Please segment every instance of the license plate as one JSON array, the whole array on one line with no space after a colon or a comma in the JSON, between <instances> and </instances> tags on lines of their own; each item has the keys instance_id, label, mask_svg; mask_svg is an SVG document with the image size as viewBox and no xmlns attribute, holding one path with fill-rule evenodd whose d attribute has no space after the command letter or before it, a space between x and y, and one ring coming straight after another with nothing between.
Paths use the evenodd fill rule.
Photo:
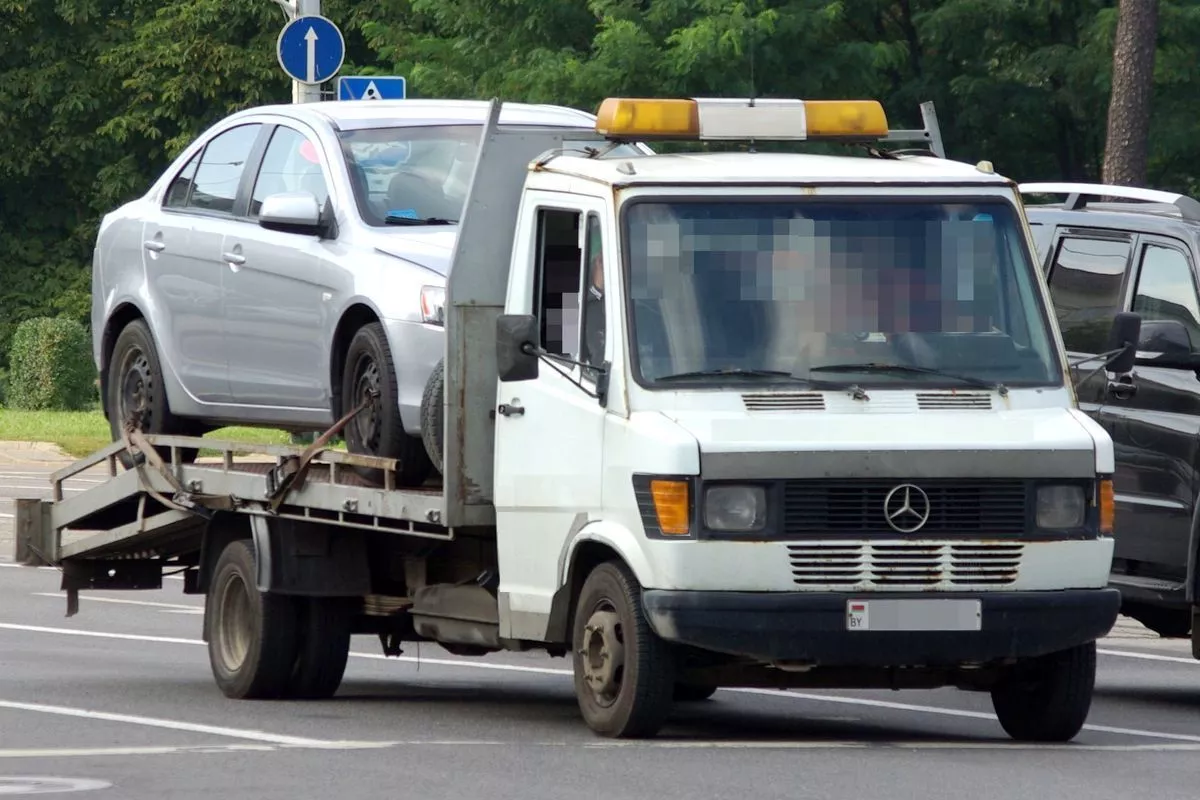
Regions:
<instances>
[{"instance_id":1,"label":"license plate","mask_svg":"<svg viewBox=\"0 0 1200 800\"><path fill-rule=\"evenodd\" d=\"M846 612L846 629L854 631L981 631L982 612L980 600L946 599L880 599L864 600L852 599L847 601Z\"/></svg>"}]
</instances>

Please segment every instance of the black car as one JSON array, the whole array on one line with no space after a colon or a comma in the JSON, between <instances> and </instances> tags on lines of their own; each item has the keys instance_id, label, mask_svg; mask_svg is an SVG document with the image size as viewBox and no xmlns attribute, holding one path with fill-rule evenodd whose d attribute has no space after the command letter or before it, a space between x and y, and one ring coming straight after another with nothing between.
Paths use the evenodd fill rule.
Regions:
<instances>
[{"instance_id":1,"label":"black car","mask_svg":"<svg viewBox=\"0 0 1200 800\"><path fill-rule=\"evenodd\" d=\"M1123 612L1165 637L1186 637L1200 620L1200 501L1200 205L1199 201L1183 195L1129 187L1065 183L1033 183L1020 186L1034 238L1074 372L1080 406L1106 429L1115 443L1115 550L1111 581L1123 593ZM1138 313L1142 320L1135 368L1126 376L1106 372L1100 362L1077 363L1114 347L1108 336L1114 315L1122 311ZM1067 195L1064 202L1035 204L1039 197ZM1193 635L1193 654L1200 659L1200 633Z\"/></svg>"}]
</instances>

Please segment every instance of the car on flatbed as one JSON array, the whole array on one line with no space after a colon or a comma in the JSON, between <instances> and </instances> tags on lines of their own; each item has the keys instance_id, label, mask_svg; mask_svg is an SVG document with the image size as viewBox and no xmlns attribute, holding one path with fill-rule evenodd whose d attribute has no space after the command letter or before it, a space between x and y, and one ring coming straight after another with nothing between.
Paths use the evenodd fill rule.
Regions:
<instances>
[{"instance_id":1,"label":"car on flatbed","mask_svg":"<svg viewBox=\"0 0 1200 800\"><path fill-rule=\"evenodd\" d=\"M131 411L140 411L146 432L195 435L233 424L302 431L322 430L362 402L367 406L344 430L349 451L399 460L398 480L414 486L429 477L433 463L422 437L422 403L429 378L444 350L443 309L446 278L488 108L486 101L416 99L400 101L327 102L258 107L233 113L196 137L143 195L104 215L94 247L91 320L104 409L115 441ZM568 107L505 103L504 125L594 131L594 115ZM609 157L643 151L636 145L621 145Z\"/></svg>"},{"instance_id":2,"label":"car on flatbed","mask_svg":"<svg viewBox=\"0 0 1200 800\"><path fill-rule=\"evenodd\" d=\"M1115 314L1134 311L1143 319L1133 372L1099 374L1096 363L1079 363L1076 389L1080 406L1103 426L1114 441L1116 465L1114 480L1117 532L1111 581L1122 593L1122 611L1164 637L1191 637L1195 657L1200 658L1200 410L1200 201L1186 195L1136 187L1070 183L1022 183L1027 213L1068 353L1076 360L1093 357L1111 347L1107 330Z\"/></svg>"}]
</instances>

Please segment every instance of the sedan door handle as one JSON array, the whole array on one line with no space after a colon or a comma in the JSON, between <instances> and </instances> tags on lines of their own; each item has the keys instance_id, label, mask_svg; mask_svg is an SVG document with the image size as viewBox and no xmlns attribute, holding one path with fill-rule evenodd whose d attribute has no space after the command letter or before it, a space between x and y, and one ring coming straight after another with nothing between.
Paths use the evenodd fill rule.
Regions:
<instances>
[{"instance_id":1,"label":"sedan door handle","mask_svg":"<svg viewBox=\"0 0 1200 800\"><path fill-rule=\"evenodd\" d=\"M240 265L244 264L246 260L244 256L230 252L222 253L224 260L232 265Z\"/></svg>"},{"instance_id":2,"label":"sedan door handle","mask_svg":"<svg viewBox=\"0 0 1200 800\"><path fill-rule=\"evenodd\" d=\"M146 240L144 243L145 248L150 251L159 252L165 250L166 246L164 242L156 240Z\"/></svg>"}]
</instances>

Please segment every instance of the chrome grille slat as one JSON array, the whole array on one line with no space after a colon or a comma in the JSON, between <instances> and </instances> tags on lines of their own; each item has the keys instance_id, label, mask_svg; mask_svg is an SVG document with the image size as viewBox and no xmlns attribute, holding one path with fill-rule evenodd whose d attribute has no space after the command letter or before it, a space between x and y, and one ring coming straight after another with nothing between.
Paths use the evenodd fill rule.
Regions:
<instances>
[{"instance_id":1,"label":"chrome grille slat","mask_svg":"<svg viewBox=\"0 0 1200 800\"><path fill-rule=\"evenodd\" d=\"M832 543L796 543L787 546L794 583L803 586L818 584L867 590L874 587L928 589L969 589L974 587L1010 585L1017 580L1024 547L1021 543L987 543L966 545L952 542L888 543L865 542L860 544Z\"/></svg>"}]
</instances>

